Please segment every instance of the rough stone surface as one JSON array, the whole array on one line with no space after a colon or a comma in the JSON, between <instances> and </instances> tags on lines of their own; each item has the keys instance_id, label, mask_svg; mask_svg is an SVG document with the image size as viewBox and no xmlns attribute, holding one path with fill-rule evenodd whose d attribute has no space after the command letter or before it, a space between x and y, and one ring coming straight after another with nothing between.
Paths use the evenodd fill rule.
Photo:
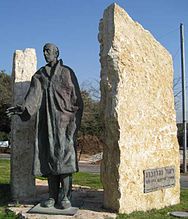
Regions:
<instances>
[{"instance_id":1,"label":"rough stone surface","mask_svg":"<svg viewBox=\"0 0 188 219\"><path fill-rule=\"evenodd\" d=\"M12 119L11 130L11 190L13 199L19 200L25 197L31 196L35 195L35 182L34 178L31 173L32 169L33 150L34 138L34 119L27 122L22 122L18 116L14 116ZM27 92L30 82L32 76L36 71L36 67L37 63L36 54L34 49L25 49L24 51L16 50L14 54L13 63L12 77L13 81L12 85L13 89L13 100L12 105L14 106L17 104L22 104L24 98Z\"/></svg>"},{"instance_id":2,"label":"rough stone surface","mask_svg":"<svg viewBox=\"0 0 188 219\"><path fill-rule=\"evenodd\" d=\"M145 211L154 208L161 208L179 203L180 191L179 179L180 175L179 170L179 148L176 135L177 130L174 106L173 87L173 71L172 58L166 49L157 42L150 32L146 30L139 24L133 21L125 11L114 3L105 10L103 18L100 23L99 32L101 72L101 102L103 111L105 139L105 143L103 159L101 170L102 180L104 188L104 206L116 210L121 213L128 213L141 210ZM169 166L175 166L175 173L176 183L174 187L160 189L154 192L144 193L144 181L143 170L167 167Z\"/></svg>"}]
</instances>

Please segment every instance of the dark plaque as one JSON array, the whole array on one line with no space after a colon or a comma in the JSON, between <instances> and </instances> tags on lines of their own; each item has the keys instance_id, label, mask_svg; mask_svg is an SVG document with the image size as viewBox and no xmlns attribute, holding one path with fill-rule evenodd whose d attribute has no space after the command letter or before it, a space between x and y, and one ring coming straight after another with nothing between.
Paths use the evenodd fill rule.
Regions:
<instances>
[{"instance_id":1,"label":"dark plaque","mask_svg":"<svg viewBox=\"0 0 188 219\"><path fill-rule=\"evenodd\" d=\"M168 167L158 168L154 169L150 169L144 170L144 193L148 193L151 192L165 188L167 188L175 186L175 168L174 166L170 166Z\"/></svg>"}]
</instances>

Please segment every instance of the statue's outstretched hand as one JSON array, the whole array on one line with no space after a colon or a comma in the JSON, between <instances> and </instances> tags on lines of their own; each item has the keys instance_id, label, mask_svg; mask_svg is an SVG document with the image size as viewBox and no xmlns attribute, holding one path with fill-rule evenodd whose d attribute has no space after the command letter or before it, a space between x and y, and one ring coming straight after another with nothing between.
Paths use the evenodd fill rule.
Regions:
<instances>
[{"instance_id":1,"label":"statue's outstretched hand","mask_svg":"<svg viewBox=\"0 0 188 219\"><path fill-rule=\"evenodd\" d=\"M21 105L16 105L15 107L11 107L7 109L5 113L6 113L8 117L10 117L14 115L19 115L23 113L23 110Z\"/></svg>"}]
</instances>

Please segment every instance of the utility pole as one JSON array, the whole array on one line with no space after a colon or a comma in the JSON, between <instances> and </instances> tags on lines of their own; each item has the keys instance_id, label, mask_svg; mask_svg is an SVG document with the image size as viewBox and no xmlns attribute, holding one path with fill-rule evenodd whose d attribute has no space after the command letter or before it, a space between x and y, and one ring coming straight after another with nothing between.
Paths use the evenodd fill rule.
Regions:
<instances>
[{"instance_id":1,"label":"utility pole","mask_svg":"<svg viewBox=\"0 0 188 219\"><path fill-rule=\"evenodd\" d=\"M184 42L184 27L182 23L180 25L180 35L181 53L181 63L182 87L182 108L183 126L183 172L186 173L187 171L187 129L186 112L186 87L185 70L185 59Z\"/></svg>"}]
</instances>

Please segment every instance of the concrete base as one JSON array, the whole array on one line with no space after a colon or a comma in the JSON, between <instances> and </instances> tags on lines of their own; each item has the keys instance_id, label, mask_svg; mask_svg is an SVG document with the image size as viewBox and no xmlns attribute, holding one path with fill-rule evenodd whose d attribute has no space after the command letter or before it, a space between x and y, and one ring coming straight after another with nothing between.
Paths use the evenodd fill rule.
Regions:
<instances>
[{"instance_id":1,"label":"concrete base","mask_svg":"<svg viewBox=\"0 0 188 219\"><path fill-rule=\"evenodd\" d=\"M58 215L68 215L72 216L76 214L79 208L73 207L67 208L69 209L59 209L55 207L45 208L46 207L41 207L40 204L38 204L32 208L27 212L30 213L36 213L43 214Z\"/></svg>"}]
</instances>

